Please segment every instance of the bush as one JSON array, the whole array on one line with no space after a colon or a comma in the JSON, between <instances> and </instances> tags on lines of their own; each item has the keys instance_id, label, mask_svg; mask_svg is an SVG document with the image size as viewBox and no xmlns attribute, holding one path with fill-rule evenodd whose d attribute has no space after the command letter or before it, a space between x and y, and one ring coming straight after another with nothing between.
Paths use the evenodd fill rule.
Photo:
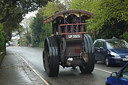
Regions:
<instances>
[{"instance_id":1,"label":"bush","mask_svg":"<svg viewBox=\"0 0 128 85\"><path fill-rule=\"evenodd\" d=\"M4 25L0 24L0 52L3 52L4 50L5 39L4 38L2 28L3 30L3 26Z\"/></svg>"},{"instance_id":2,"label":"bush","mask_svg":"<svg viewBox=\"0 0 128 85\"><path fill-rule=\"evenodd\" d=\"M123 39L127 41L128 43L128 32L124 32L123 35Z\"/></svg>"}]
</instances>

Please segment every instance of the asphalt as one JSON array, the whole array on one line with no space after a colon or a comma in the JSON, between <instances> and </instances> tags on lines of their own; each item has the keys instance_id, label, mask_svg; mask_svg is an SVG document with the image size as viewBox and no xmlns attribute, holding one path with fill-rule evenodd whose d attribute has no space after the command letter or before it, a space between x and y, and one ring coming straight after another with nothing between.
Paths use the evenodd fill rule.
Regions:
<instances>
[{"instance_id":1,"label":"asphalt","mask_svg":"<svg viewBox=\"0 0 128 85\"><path fill-rule=\"evenodd\" d=\"M26 65L28 64L24 64L26 63L20 59L21 58L17 56L19 55L17 55L10 51L11 52L7 51L7 55L4 57L0 70L0 85L45 85L45 84L31 69Z\"/></svg>"}]
</instances>

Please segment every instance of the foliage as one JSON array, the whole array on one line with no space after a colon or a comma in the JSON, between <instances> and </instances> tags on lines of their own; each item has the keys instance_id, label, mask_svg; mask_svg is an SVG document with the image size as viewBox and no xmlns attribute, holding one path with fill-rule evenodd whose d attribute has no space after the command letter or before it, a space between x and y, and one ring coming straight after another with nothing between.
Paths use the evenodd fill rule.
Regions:
<instances>
[{"instance_id":1,"label":"foliage","mask_svg":"<svg viewBox=\"0 0 128 85\"><path fill-rule=\"evenodd\" d=\"M48 2L48 4L44 7L42 8L43 12L43 15L44 19L45 19L49 17L58 12L65 10L65 6L59 2L58 3L52 2Z\"/></svg>"},{"instance_id":2,"label":"foliage","mask_svg":"<svg viewBox=\"0 0 128 85\"><path fill-rule=\"evenodd\" d=\"M124 21L119 22L115 21L114 20L115 24L112 24L108 23L108 22L103 25L101 29L98 30L98 34L94 36L96 37L94 38L112 38L113 37L120 38L120 37L123 33L125 31L125 27L123 26L125 26Z\"/></svg>"},{"instance_id":3,"label":"foliage","mask_svg":"<svg viewBox=\"0 0 128 85\"><path fill-rule=\"evenodd\" d=\"M31 21L30 27L32 31L32 42L33 46L38 46L43 47L44 42L45 38L51 35L52 31L52 24L51 23L45 24L43 24L43 20L49 17L55 13L61 11L65 10L65 6L58 1L56 2L48 2L48 4L44 7L41 9L40 8L36 16L33 21L32 23Z\"/></svg>"},{"instance_id":4,"label":"foliage","mask_svg":"<svg viewBox=\"0 0 128 85\"><path fill-rule=\"evenodd\" d=\"M48 1L51 1L49 0L0 0L0 23L2 23L4 27L3 31L4 30L8 39L5 40L11 39L11 35L12 31L13 30L17 29L19 26L19 24L22 20L25 14L26 14L31 11L37 10L38 8L46 5Z\"/></svg>"},{"instance_id":5,"label":"foliage","mask_svg":"<svg viewBox=\"0 0 128 85\"><path fill-rule=\"evenodd\" d=\"M16 14L17 16L15 16L15 19L16 18L18 19L22 17L22 15L28 13L30 11L38 10L37 9L38 7L42 7L42 6L46 5L47 2L51 0L1 0L0 3L1 14L0 15L1 15L0 20L0 22L3 22L8 19L14 17L14 15ZM16 17L19 15L19 17L18 18Z\"/></svg>"},{"instance_id":6,"label":"foliage","mask_svg":"<svg viewBox=\"0 0 128 85\"><path fill-rule=\"evenodd\" d=\"M0 25L0 52L3 51L4 51L4 42L5 42L2 29L3 29L3 27L1 23Z\"/></svg>"},{"instance_id":7,"label":"foliage","mask_svg":"<svg viewBox=\"0 0 128 85\"><path fill-rule=\"evenodd\" d=\"M87 28L89 33L95 38L112 38L114 36L118 38L120 38L122 35L125 40L124 36L126 37L127 34L124 33L127 31L128 27L126 26L128 21L128 10L127 12L128 6L128 0L70 0L69 5L70 5L69 9L75 9L88 11L93 13L93 19L89 20L88 19L88 24L89 23ZM52 31L52 27L51 23L47 24L39 24L43 22L42 20L47 18L56 13L57 12L65 10L65 6L59 2L55 3L56 2L48 2L48 4L46 6L39 10L37 15L32 24L31 23L32 32L33 40L32 38L33 43L37 42L38 40L38 45L42 46L43 42L46 37L51 35Z\"/></svg>"},{"instance_id":8,"label":"foliage","mask_svg":"<svg viewBox=\"0 0 128 85\"><path fill-rule=\"evenodd\" d=\"M77 10L75 9L79 10L83 10L90 11L91 12L93 8L93 6L95 3L95 1L93 0L71 0L70 2L69 0L70 9L71 9L75 10L73 9Z\"/></svg>"},{"instance_id":9,"label":"foliage","mask_svg":"<svg viewBox=\"0 0 128 85\"><path fill-rule=\"evenodd\" d=\"M29 44L25 34L23 37L22 36L18 42L19 44L20 42L20 46L28 46Z\"/></svg>"},{"instance_id":10,"label":"foliage","mask_svg":"<svg viewBox=\"0 0 128 85\"><path fill-rule=\"evenodd\" d=\"M52 25L50 24L43 25L43 18L41 14L39 12L34 19L32 23L31 21L30 27L32 31L31 36L32 34L32 42L33 46L39 46L40 44L41 42L42 44L42 40L43 42L46 37L51 35L52 27Z\"/></svg>"},{"instance_id":11,"label":"foliage","mask_svg":"<svg viewBox=\"0 0 128 85\"><path fill-rule=\"evenodd\" d=\"M42 30L43 21L43 17L41 17L39 13L38 13L34 19L33 22L30 23L30 27L32 31L32 42L33 46L39 46L40 41L40 37Z\"/></svg>"},{"instance_id":12,"label":"foliage","mask_svg":"<svg viewBox=\"0 0 128 85\"><path fill-rule=\"evenodd\" d=\"M96 38L110 38L114 36L116 36L118 38L126 31L127 27L126 27L128 19L128 0L74 0L70 1L70 9L80 9L92 12L94 16L92 20L88 22L90 23L89 24L88 28L89 32L91 32L95 37Z\"/></svg>"},{"instance_id":13,"label":"foliage","mask_svg":"<svg viewBox=\"0 0 128 85\"><path fill-rule=\"evenodd\" d=\"M30 44L32 40L31 39L31 35L32 34L28 33L25 35L26 39L26 43L27 45L25 46L29 46L29 44Z\"/></svg>"},{"instance_id":14,"label":"foliage","mask_svg":"<svg viewBox=\"0 0 128 85\"><path fill-rule=\"evenodd\" d=\"M99 0L95 3L94 8L96 8L92 11L94 14L94 18L92 24L92 28L96 28L97 30L102 28L102 26L106 23L104 22L109 22L109 24L112 24L110 25L117 23L121 21L127 21L128 19L128 13L127 8L128 10L127 4L128 6L128 2L127 0L121 1L123 0Z\"/></svg>"},{"instance_id":15,"label":"foliage","mask_svg":"<svg viewBox=\"0 0 128 85\"><path fill-rule=\"evenodd\" d=\"M128 43L128 32L124 32L123 35L123 39L127 41Z\"/></svg>"}]
</instances>

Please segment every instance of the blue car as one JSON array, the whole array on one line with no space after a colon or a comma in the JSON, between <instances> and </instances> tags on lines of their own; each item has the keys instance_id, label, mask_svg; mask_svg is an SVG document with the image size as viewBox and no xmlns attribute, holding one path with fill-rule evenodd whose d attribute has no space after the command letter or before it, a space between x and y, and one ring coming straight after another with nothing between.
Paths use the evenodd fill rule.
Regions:
<instances>
[{"instance_id":1,"label":"blue car","mask_svg":"<svg viewBox=\"0 0 128 85\"><path fill-rule=\"evenodd\" d=\"M105 66L110 66L115 64L118 65L116 64L122 65L120 64L124 65L128 60L128 44L125 40L117 39L98 39L94 41L95 53L95 61L98 62L96 61L101 61L107 65Z\"/></svg>"},{"instance_id":2,"label":"blue car","mask_svg":"<svg viewBox=\"0 0 128 85\"><path fill-rule=\"evenodd\" d=\"M107 78L106 85L128 85L128 64L127 62L119 72L113 72L110 77Z\"/></svg>"}]
</instances>

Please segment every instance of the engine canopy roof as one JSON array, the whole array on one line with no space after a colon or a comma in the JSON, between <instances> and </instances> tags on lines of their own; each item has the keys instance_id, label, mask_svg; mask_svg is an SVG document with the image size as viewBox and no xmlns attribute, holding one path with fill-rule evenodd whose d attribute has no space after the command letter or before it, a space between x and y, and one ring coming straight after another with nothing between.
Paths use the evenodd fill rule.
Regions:
<instances>
[{"instance_id":1,"label":"engine canopy roof","mask_svg":"<svg viewBox=\"0 0 128 85\"><path fill-rule=\"evenodd\" d=\"M90 12L85 11L81 10L68 10L64 11L56 13L50 17L43 21L43 24L45 24L53 21L56 20L57 17L61 17L66 18L70 15L72 15L72 14L77 16L78 17L82 17L83 16L86 20L92 18L93 16L94 15Z\"/></svg>"}]
</instances>

